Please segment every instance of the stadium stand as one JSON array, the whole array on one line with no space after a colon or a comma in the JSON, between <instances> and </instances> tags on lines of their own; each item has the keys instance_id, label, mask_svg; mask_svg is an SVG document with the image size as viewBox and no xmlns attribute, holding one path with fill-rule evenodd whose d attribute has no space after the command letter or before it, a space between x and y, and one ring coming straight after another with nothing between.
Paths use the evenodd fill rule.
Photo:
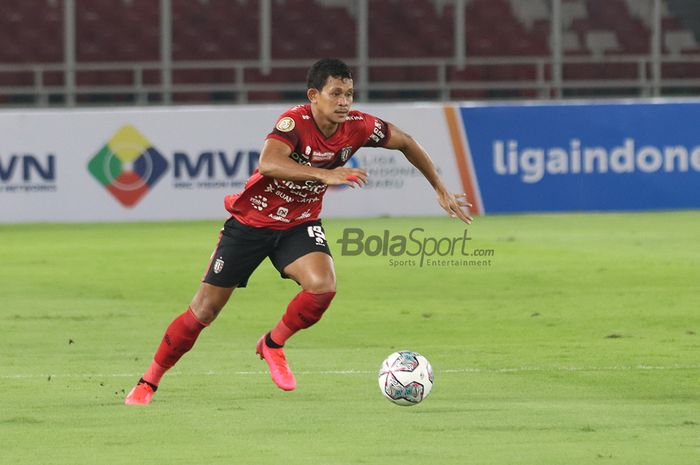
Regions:
<instances>
[{"instance_id":1,"label":"stadium stand","mask_svg":"<svg viewBox=\"0 0 700 465\"><path fill-rule=\"evenodd\" d=\"M56 63L63 61L63 12L62 3L58 1L40 0L3 0L3 6L0 10L0 63Z\"/></svg>"},{"instance_id":2,"label":"stadium stand","mask_svg":"<svg viewBox=\"0 0 700 465\"><path fill-rule=\"evenodd\" d=\"M76 0L76 56L78 62L154 61L159 59L159 10L157 2L100 0Z\"/></svg>"},{"instance_id":3,"label":"stadium stand","mask_svg":"<svg viewBox=\"0 0 700 465\"><path fill-rule=\"evenodd\" d=\"M454 59L455 6L451 0L368 0L370 13L368 27L369 57L373 62L368 74L371 99L431 99L532 98L543 95L540 86L553 75L549 64L544 64L550 57L550 0L467 0L464 15L467 67L448 65L442 69L433 61ZM185 102L232 101L245 85L245 101L266 101L298 98L299 93L288 89L303 82L303 67L275 66L271 74L255 67L260 55L260 16L258 0L172 0L172 84L178 88L172 100ZM148 101L158 101L160 46L160 2L152 0L76 0L76 84L79 90L79 103L136 101L134 88L142 84ZM561 0L562 44L565 61L562 78L567 82L602 82L621 82L626 85L649 78L649 66L640 64L650 52L651 28L651 2L642 0ZM0 88L25 89L29 95L38 84L59 91L65 80L59 66L63 60L63 0L3 0L0 22ZM272 0L271 60L310 60L324 55L352 59L357 55L356 3L348 0ZM663 76L673 79L700 77L698 63L684 63L684 57L700 54L696 36L669 7L669 0L662 2L663 62ZM29 64L52 65L37 73L20 66ZM227 60L242 63L226 67L210 65ZM16 92L0 98L7 102L18 96ZM447 86L449 92L441 92L435 84ZM110 67L88 65L110 63ZM270 90L269 84L280 85Z\"/></svg>"},{"instance_id":4,"label":"stadium stand","mask_svg":"<svg viewBox=\"0 0 700 465\"><path fill-rule=\"evenodd\" d=\"M551 14L547 1L543 0L509 0L510 7L513 13L524 26L528 29L532 30L536 23L549 20Z\"/></svg>"},{"instance_id":5,"label":"stadium stand","mask_svg":"<svg viewBox=\"0 0 700 465\"><path fill-rule=\"evenodd\" d=\"M172 9L173 61L198 60L255 60L259 55L259 11L254 1L228 0L172 0Z\"/></svg>"},{"instance_id":6,"label":"stadium stand","mask_svg":"<svg viewBox=\"0 0 700 465\"><path fill-rule=\"evenodd\" d=\"M686 53L696 53L700 52L700 49L693 33L688 30L671 30L664 33L664 45L666 49L671 55L676 56Z\"/></svg>"}]
</instances>

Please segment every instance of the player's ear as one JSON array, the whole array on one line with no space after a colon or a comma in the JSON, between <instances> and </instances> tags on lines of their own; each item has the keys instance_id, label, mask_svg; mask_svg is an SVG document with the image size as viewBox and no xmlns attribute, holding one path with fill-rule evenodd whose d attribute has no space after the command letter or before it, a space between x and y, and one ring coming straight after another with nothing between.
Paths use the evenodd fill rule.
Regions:
<instances>
[{"instance_id":1,"label":"player's ear","mask_svg":"<svg viewBox=\"0 0 700 465\"><path fill-rule=\"evenodd\" d=\"M316 103L317 98L319 93L318 89L313 88L309 88L307 91L307 97L311 103Z\"/></svg>"}]
</instances>

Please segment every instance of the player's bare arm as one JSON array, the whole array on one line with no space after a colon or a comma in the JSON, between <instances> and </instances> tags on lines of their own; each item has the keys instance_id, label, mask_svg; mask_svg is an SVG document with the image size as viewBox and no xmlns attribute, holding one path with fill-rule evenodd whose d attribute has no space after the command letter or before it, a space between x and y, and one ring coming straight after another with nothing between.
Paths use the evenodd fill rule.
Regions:
<instances>
[{"instance_id":1,"label":"player's bare arm","mask_svg":"<svg viewBox=\"0 0 700 465\"><path fill-rule=\"evenodd\" d=\"M462 193L452 193L446 187L438 174L434 164L428 154L418 142L409 135L391 123L388 123L391 135L389 140L386 144L384 148L400 150L411 164L412 164L422 173L436 191L439 204L451 217L457 217L469 225L473 219L469 214L469 208L471 205L468 201L466 194Z\"/></svg>"},{"instance_id":2,"label":"player's bare arm","mask_svg":"<svg viewBox=\"0 0 700 465\"><path fill-rule=\"evenodd\" d=\"M288 145L275 139L267 139L263 147L258 168L261 175L283 180L298 181L314 180L329 185L347 185L351 187L366 185L368 173L364 170L357 168L348 168L340 167L333 169L316 168L298 163L290 158L292 151Z\"/></svg>"}]
</instances>

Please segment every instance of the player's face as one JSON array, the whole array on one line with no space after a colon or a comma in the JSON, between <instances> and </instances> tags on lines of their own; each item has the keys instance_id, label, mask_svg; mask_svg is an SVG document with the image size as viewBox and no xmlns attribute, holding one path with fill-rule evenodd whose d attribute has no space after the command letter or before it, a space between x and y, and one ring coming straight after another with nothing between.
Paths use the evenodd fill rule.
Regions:
<instances>
[{"instance_id":1,"label":"player's face","mask_svg":"<svg viewBox=\"0 0 700 465\"><path fill-rule=\"evenodd\" d=\"M346 121L353 101L354 92L352 79L341 79L333 77L329 77L324 86L320 91L313 92L310 96L312 103L315 104L317 110L323 118L330 122L338 124Z\"/></svg>"}]
</instances>

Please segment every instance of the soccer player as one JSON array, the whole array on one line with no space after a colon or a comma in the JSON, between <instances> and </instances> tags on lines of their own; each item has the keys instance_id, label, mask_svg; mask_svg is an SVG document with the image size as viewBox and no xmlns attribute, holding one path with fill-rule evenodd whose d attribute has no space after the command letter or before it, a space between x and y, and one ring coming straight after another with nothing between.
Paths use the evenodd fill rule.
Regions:
<instances>
[{"instance_id":1,"label":"soccer player","mask_svg":"<svg viewBox=\"0 0 700 465\"><path fill-rule=\"evenodd\" d=\"M215 319L235 289L245 287L251 274L267 256L283 277L293 279L302 289L290 302L278 323L257 341L256 352L267 364L273 382L283 390L295 390L296 382L285 357L283 346L296 332L310 327L320 320L336 293L334 265L319 216L324 193L329 185L365 186L369 174L363 169L342 167L360 147L380 147L399 150L425 177L435 190L438 203L450 215L470 224L466 194L452 194L442 182L428 154L415 140L395 126L369 114L350 110L353 99L353 80L349 67L338 59L321 59L309 69L307 82L309 104L295 106L281 115L264 143L258 169L247 181L242 192L225 197L225 205L231 216L225 223L203 279L188 309L170 323L150 365L137 384L126 397L125 404L148 404L166 372L193 346L201 331Z\"/></svg>"}]
</instances>

